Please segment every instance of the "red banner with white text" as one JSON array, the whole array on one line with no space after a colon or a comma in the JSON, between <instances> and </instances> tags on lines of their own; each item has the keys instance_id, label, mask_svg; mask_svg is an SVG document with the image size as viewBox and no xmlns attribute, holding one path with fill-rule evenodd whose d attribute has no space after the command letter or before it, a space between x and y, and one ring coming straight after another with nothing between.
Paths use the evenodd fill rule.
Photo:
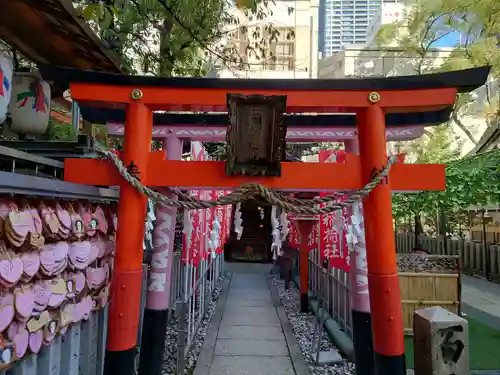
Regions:
<instances>
[{"instance_id":1,"label":"red banner with white text","mask_svg":"<svg viewBox=\"0 0 500 375\"><path fill-rule=\"evenodd\" d=\"M347 218L347 209L336 212L320 215L320 260L323 264L327 259L330 267L348 270L349 264L349 257L346 239L347 232L345 223ZM319 162L324 163L346 163L346 154L344 151L332 150L321 150L319 154ZM329 194L327 193L321 193L322 196ZM327 204L322 204L323 208Z\"/></svg>"},{"instance_id":2,"label":"red banner with white text","mask_svg":"<svg viewBox=\"0 0 500 375\"><path fill-rule=\"evenodd\" d=\"M193 263L196 267L199 263L199 259L204 257L206 238L206 215L205 210L196 209L198 210L188 210L192 228L190 242L185 234L185 241L186 251L185 260L189 263ZM190 157L192 161L202 161L206 159L206 152L201 142L193 141L191 145ZM201 199L206 199L207 194L201 190L194 190L189 192L194 198Z\"/></svg>"}]
</instances>

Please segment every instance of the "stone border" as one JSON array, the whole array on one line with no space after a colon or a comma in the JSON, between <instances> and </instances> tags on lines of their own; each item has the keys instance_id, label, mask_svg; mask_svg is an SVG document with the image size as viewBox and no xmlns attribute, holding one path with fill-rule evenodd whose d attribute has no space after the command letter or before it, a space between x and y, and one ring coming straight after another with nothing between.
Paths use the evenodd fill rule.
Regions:
<instances>
[{"instance_id":1,"label":"stone border","mask_svg":"<svg viewBox=\"0 0 500 375\"><path fill-rule=\"evenodd\" d=\"M465 303L462 303L462 312L473 319L491 328L496 330L500 330L500 318L496 316Z\"/></svg>"},{"instance_id":2,"label":"stone border","mask_svg":"<svg viewBox=\"0 0 500 375\"><path fill-rule=\"evenodd\" d=\"M332 317L328 311L325 312L324 328L331 342L340 352L352 362L354 362L354 346L353 339L346 334L342 328L339 322ZM318 316L319 313L317 300L312 296L312 292L309 290L309 299L308 303L310 310L314 315ZM292 278L292 280L298 290L300 281L298 276Z\"/></svg>"},{"instance_id":3,"label":"stone border","mask_svg":"<svg viewBox=\"0 0 500 375\"><path fill-rule=\"evenodd\" d=\"M213 357L219 329L220 327L227 298L232 277L232 273L226 273L226 277L220 297L214 314L211 321L196 363L193 375L209 375L211 364Z\"/></svg>"},{"instance_id":4,"label":"stone border","mask_svg":"<svg viewBox=\"0 0 500 375\"><path fill-rule=\"evenodd\" d=\"M270 276L266 274L266 278L274 306L277 312L285 338L293 368L296 375L310 375L310 372L307 366L293 331L292 326L281 303L277 288L274 287L270 282Z\"/></svg>"}]
</instances>

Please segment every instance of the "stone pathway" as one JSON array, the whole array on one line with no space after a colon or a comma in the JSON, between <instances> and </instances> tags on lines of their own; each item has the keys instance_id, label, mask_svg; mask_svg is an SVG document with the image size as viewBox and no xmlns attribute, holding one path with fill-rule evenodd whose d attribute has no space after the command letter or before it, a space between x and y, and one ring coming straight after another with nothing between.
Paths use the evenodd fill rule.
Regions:
<instances>
[{"instance_id":1,"label":"stone pathway","mask_svg":"<svg viewBox=\"0 0 500 375\"><path fill-rule=\"evenodd\" d=\"M280 318L275 305L270 291L265 273L269 271L269 266L255 268L255 265L237 264L232 276L225 299L219 322L213 321L210 330L216 330L216 336L211 339L207 335L199 362L196 367L194 375L296 375Z\"/></svg>"},{"instance_id":2,"label":"stone pathway","mask_svg":"<svg viewBox=\"0 0 500 375\"><path fill-rule=\"evenodd\" d=\"M466 275L462 275L462 292L463 312L470 316L470 317L494 328L500 330L500 284L487 281L482 279L471 277Z\"/></svg>"}]
</instances>

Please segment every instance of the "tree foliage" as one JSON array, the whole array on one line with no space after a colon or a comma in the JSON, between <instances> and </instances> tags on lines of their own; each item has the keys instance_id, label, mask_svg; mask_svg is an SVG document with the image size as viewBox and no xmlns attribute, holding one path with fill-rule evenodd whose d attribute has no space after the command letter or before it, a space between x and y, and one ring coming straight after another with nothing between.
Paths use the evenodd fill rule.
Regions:
<instances>
[{"instance_id":1,"label":"tree foliage","mask_svg":"<svg viewBox=\"0 0 500 375\"><path fill-rule=\"evenodd\" d=\"M486 85L486 104L481 108L475 105L476 97L470 94L460 94L452 118L455 123L475 145L478 141L468 127L460 120L463 116L475 114L477 118L483 118L487 126L493 126L498 123L499 115L499 102L498 93L492 93L493 82L499 79L500 70L500 2L493 0L476 1L472 0L416 0L409 8L407 16L404 20L393 24L384 25L377 36L378 43L382 46L395 45L402 48L404 52L416 57L414 61L416 75L433 71L448 71L488 65L492 66L492 74ZM460 39L448 58L436 60L437 52L433 49L438 41L452 34L460 35Z\"/></svg>"},{"instance_id":2,"label":"tree foliage","mask_svg":"<svg viewBox=\"0 0 500 375\"><path fill-rule=\"evenodd\" d=\"M227 0L108 0L104 1L88 0L75 0L74 3L80 15L91 24L94 29L101 37L122 59L124 67L131 73L142 73L160 76L200 76L206 74L207 63L216 62L229 67L248 64L244 55L251 54L266 59L267 45L280 34L271 23L267 23L263 34L249 28L239 21L243 12L252 20L263 21L272 12L269 0L247 0L238 2L243 9L239 13ZM251 43L247 46L244 54L230 40L238 33L246 34L251 33Z\"/></svg>"},{"instance_id":3,"label":"tree foliage","mask_svg":"<svg viewBox=\"0 0 500 375\"><path fill-rule=\"evenodd\" d=\"M411 2L404 20L392 24L384 25L377 36L377 42L381 47L396 46L400 48L415 74L422 74L439 71L449 71L488 65L492 65L492 74L486 85L484 105L478 105L477 94L460 94L452 115L452 120L474 144L478 142L470 128L460 120L465 116L474 116L477 123L482 121L487 127L497 125L499 116L498 93L493 91L500 74L500 2L493 0L476 1L470 0L419 0ZM429 129L421 139L414 141L403 147L403 151L412 156L412 161L424 163L446 163L446 190L441 192L422 192L415 194L395 194L393 210L396 219L415 219L415 226L422 211L426 217L436 218L443 215L453 222L459 220L460 212L468 207L500 202L499 175L498 164L500 152L496 151L472 157L459 158L460 140L453 133L451 123L435 128ZM460 39L449 55L443 58L435 47L440 40L451 35L460 35Z\"/></svg>"}]
</instances>

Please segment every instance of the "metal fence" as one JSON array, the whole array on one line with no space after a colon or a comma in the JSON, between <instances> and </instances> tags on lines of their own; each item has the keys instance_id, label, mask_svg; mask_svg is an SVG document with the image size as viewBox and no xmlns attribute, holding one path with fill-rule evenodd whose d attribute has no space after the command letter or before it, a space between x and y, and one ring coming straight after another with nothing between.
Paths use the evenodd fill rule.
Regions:
<instances>
[{"instance_id":1,"label":"metal fence","mask_svg":"<svg viewBox=\"0 0 500 375\"><path fill-rule=\"evenodd\" d=\"M346 334L352 338L352 323L350 293L350 285L349 274L343 270L331 268L325 275L320 260L320 253L318 248L310 252L309 257L309 289L313 297L317 297L321 293L323 300L323 305L335 321L339 323ZM296 273L300 272L299 256L297 251L296 264ZM325 276L328 281L325 286Z\"/></svg>"},{"instance_id":2,"label":"metal fence","mask_svg":"<svg viewBox=\"0 0 500 375\"><path fill-rule=\"evenodd\" d=\"M176 286L172 283L173 288L179 290L180 285L183 289L179 297L175 304L175 309L178 320L178 329L179 335L178 342L177 365L177 371L179 374L183 373L185 366L185 359L194 342L196 334L206 313L218 280L222 276L223 268L223 254L217 254L215 258L210 258L206 260L201 260L197 268L191 264L183 264L177 268L178 275L183 275L182 284Z\"/></svg>"},{"instance_id":3,"label":"metal fence","mask_svg":"<svg viewBox=\"0 0 500 375\"><path fill-rule=\"evenodd\" d=\"M79 324L75 324L70 327L64 336L57 336L50 346L44 348L36 355L28 355L22 360L14 364L13 367L1 374L4 375L64 375L68 374L91 375L99 375L103 373L104 357L106 337L107 321L107 308L102 310L91 315L88 321Z\"/></svg>"}]
</instances>

